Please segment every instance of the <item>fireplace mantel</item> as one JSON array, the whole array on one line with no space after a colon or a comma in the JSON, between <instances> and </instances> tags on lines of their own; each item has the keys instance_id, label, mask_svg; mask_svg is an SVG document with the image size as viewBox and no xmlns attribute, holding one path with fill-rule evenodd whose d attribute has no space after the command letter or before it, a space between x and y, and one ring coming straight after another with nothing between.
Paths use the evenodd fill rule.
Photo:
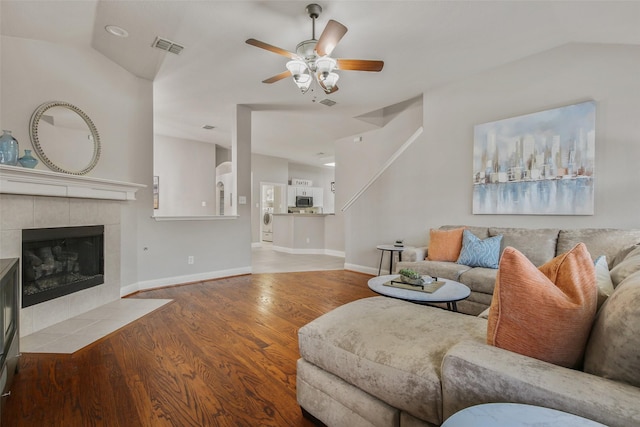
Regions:
<instances>
[{"instance_id":1,"label":"fireplace mantel","mask_svg":"<svg viewBox=\"0 0 640 427\"><path fill-rule=\"evenodd\" d=\"M7 194L14 194L93 199L116 200L135 200L135 193L147 185L95 178L13 166L0 165L0 193Z\"/></svg>"}]
</instances>

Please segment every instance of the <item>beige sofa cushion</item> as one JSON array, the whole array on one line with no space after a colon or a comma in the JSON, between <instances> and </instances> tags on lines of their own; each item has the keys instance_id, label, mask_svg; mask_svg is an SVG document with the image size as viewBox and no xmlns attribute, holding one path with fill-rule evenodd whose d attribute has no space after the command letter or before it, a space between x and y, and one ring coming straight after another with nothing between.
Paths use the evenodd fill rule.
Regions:
<instances>
[{"instance_id":1,"label":"beige sofa cushion","mask_svg":"<svg viewBox=\"0 0 640 427\"><path fill-rule=\"evenodd\" d=\"M610 264L610 269L612 269L618 265L619 263L625 259L627 255L637 248L640 247L640 244L635 244L630 246L629 246L619 251Z\"/></svg>"},{"instance_id":2,"label":"beige sofa cushion","mask_svg":"<svg viewBox=\"0 0 640 427\"><path fill-rule=\"evenodd\" d=\"M599 311L593 326L585 354L585 361L584 370L589 373L613 380L624 382L640 388L640 271L628 277L618 286Z\"/></svg>"},{"instance_id":3,"label":"beige sofa cushion","mask_svg":"<svg viewBox=\"0 0 640 427\"><path fill-rule=\"evenodd\" d=\"M423 275L429 275L433 277L438 277L458 281L460 275L466 271L470 270L470 267L451 262L432 261L424 260L426 261L410 262L398 262L396 265L396 271L403 269L411 269Z\"/></svg>"},{"instance_id":4,"label":"beige sofa cushion","mask_svg":"<svg viewBox=\"0 0 640 427\"><path fill-rule=\"evenodd\" d=\"M520 252L510 247L505 249L500 265L488 320L487 343L504 349L566 367L577 367L581 365L585 347L596 311L597 297L595 267L584 244L580 243L568 252L553 259L538 269Z\"/></svg>"},{"instance_id":5,"label":"beige sofa cushion","mask_svg":"<svg viewBox=\"0 0 640 427\"><path fill-rule=\"evenodd\" d=\"M462 282L469 287L471 291L489 294L493 294L498 270L496 269L477 267L463 272L458 281Z\"/></svg>"},{"instance_id":6,"label":"beige sofa cushion","mask_svg":"<svg viewBox=\"0 0 640 427\"><path fill-rule=\"evenodd\" d=\"M464 228L470 231L477 237L481 239L485 239L490 237L489 232L489 228L487 227L478 226L458 225L444 225L438 228L444 230L450 230L458 228Z\"/></svg>"},{"instance_id":7,"label":"beige sofa cushion","mask_svg":"<svg viewBox=\"0 0 640 427\"><path fill-rule=\"evenodd\" d=\"M640 247L638 247L633 250L619 263L613 268L610 272L611 279L614 287L617 286L628 277L634 273L640 270Z\"/></svg>"},{"instance_id":8,"label":"beige sofa cushion","mask_svg":"<svg viewBox=\"0 0 640 427\"><path fill-rule=\"evenodd\" d=\"M630 230L614 229L587 229L561 230L558 237L556 252L557 255L568 251L578 243L584 242L593 260L602 255L606 255L609 265L610 270L613 266L614 260L617 254L623 249L635 244L640 243L640 230L628 229Z\"/></svg>"},{"instance_id":9,"label":"beige sofa cushion","mask_svg":"<svg viewBox=\"0 0 640 427\"><path fill-rule=\"evenodd\" d=\"M414 304L386 297L371 297L352 302L337 308L306 325L299 330L300 355L306 360L377 398L418 418L437 425L442 424L442 399L440 377L440 368L444 355L450 347L463 340L484 341L486 336L487 320L446 311L438 308Z\"/></svg>"},{"instance_id":10,"label":"beige sofa cushion","mask_svg":"<svg viewBox=\"0 0 640 427\"><path fill-rule=\"evenodd\" d=\"M494 347L473 342L463 342L451 348L443 360L442 375L444 405L443 410L445 418L467 407L490 402L508 402L521 403L552 408L594 420L611 427L640 427L640 389L626 384L587 374L583 372L554 365ZM568 427L567 424L555 423L550 419L545 422L531 421L530 426L561 427ZM494 427L510 427L510 424L495 422Z\"/></svg>"},{"instance_id":11,"label":"beige sofa cushion","mask_svg":"<svg viewBox=\"0 0 640 427\"><path fill-rule=\"evenodd\" d=\"M503 235L501 246L501 252L507 247L513 247L522 253L536 266L540 266L556 256L556 246L559 230L555 229L537 229L515 228L489 227L489 234L492 236Z\"/></svg>"}]
</instances>

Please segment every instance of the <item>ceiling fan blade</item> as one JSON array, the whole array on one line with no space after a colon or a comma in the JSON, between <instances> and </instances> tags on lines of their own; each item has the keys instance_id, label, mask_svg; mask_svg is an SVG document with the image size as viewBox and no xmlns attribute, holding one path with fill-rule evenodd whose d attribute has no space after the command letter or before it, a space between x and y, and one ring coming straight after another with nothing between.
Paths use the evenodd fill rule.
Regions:
<instances>
[{"instance_id":1,"label":"ceiling fan blade","mask_svg":"<svg viewBox=\"0 0 640 427\"><path fill-rule=\"evenodd\" d=\"M384 65L384 61L374 60L343 59L336 59L337 63L337 68L340 70L348 70L363 71L378 72L382 70Z\"/></svg>"},{"instance_id":2,"label":"ceiling fan blade","mask_svg":"<svg viewBox=\"0 0 640 427\"><path fill-rule=\"evenodd\" d=\"M264 80L263 79L263 83L271 84L286 78L292 76L291 72L287 70L281 73Z\"/></svg>"},{"instance_id":3,"label":"ceiling fan blade","mask_svg":"<svg viewBox=\"0 0 640 427\"><path fill-rule=\"evenodd\" d=\"M334 20L329 20L316 45L316 53L320 56L330 55L338 43L347 32L347 27L340 23Z\"/></svg>"},{"instance_id":4,"label":"ceiling fan blade","mask_svg":"<svg viewBox=\"0 0 640 427\"><path fill-rule=\"evenodd\" d=\"M287 57L291 59L298 59L297 55L291 52L252 38L246 40L246 43L253 46L264 49L277 54Z\"/></svg>"}]
</instances>

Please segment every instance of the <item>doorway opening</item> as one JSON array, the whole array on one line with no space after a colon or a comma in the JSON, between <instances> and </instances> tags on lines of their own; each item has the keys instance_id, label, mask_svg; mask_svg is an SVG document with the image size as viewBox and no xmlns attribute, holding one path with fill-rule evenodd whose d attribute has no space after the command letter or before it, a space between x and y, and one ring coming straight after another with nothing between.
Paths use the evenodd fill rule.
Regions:
<instances>
[{"instance_id":1,"label":"doorway opening","mask_svg":"<svg viewBox=\"0 0 640 427\"><path fill-rule=\"evenodd\" d=\"M287 213L287 203L286 184L262 182L260 184L261 191L260 204L260 242L273 243L273 214Z\"/></svg>"}]
</instances>

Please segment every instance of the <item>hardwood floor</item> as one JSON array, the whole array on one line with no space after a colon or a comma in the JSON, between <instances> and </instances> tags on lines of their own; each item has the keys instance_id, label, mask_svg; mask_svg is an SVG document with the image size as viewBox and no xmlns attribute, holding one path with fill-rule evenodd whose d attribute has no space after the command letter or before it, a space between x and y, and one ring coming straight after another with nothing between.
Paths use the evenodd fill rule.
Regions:
<instances>
[{"instance_id":1,"label":"hardwood floor","mask_svg":"<svg viewBox=\"0 0 640 427\"><path fill-rule=\"evenodd\" d=\"M299 357L297 332L300 327L324 313L347 302L374 295L365 284L370 276L341 270L337 271L263 274L248 275L144 292L130 298L172 298L173 302L72 355L23 354L13 385L2 414L2 426L120 426L124 427L147 426L312 426L311 422L303 418L296 401L296 361Z\"/></svg>"}]
</instances>

